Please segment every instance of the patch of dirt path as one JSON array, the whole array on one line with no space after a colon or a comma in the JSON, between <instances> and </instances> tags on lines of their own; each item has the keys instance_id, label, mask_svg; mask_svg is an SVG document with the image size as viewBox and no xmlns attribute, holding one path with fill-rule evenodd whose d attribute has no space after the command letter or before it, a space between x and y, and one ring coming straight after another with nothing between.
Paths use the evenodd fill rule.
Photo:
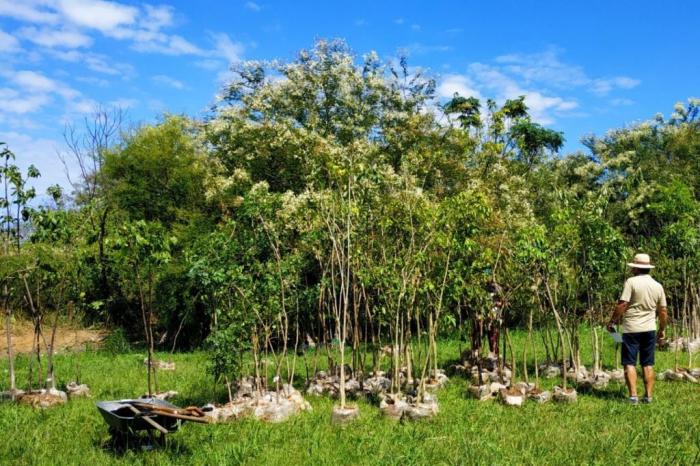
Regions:
<instances>
[{"instance_id":1,"label":"patch of dirt path","mask_svg":"<svg viewBox=\"0 0 700 466\"><path fill-rule=\"evenodd\" d=\"M55 348L57 353L68 351L78 351L85 350L86 346L91 349L93 349L100 346L103 340L108 334L107 330L99 329L95 329L75 328L71 326L59 326L56 333L56 337ZM33 326L27 322L20 322L13 324L12 329L13 336L12 341L13 350L15 354L22 353L28 353L32 351L34 337ZM0 324L0 357L7 355L7 342L6 333L4 321ZM51 327L44 327L42 330L48 344L51 334ZM47 350L42 339L41 344L42 352Z\"/></svg>"}]
</instances>

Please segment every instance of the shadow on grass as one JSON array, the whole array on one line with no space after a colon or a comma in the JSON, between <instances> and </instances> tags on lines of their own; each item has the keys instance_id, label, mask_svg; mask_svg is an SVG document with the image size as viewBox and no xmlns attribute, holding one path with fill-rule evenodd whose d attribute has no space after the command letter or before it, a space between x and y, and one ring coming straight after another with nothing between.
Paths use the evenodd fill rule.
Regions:
<instances>
[{"instance_id":1,"label":"shadow on grass","mask_svg":"<svg viewBox=\"0 0 700 466\"><path fill-rule=\"evenodd\" d=\"M121 457L128 453L147 453L153 451L160 451L170 456L175 454L179 457L186 456L191 456L191 450L183 443L176 438L165 436L148 431L148 434L111 434L107 440L97 439L93 442L94 446L116 457Z\"/></svg>"},{"instance_id":2,"label":"shadow on grass","mask_svg":"<svg viewBox=\"0 0 700 466\"><path fill-rule=\"evenodd\" d=\"M622 384L610 384L605 390L597 390L590 387L577 387L577 391L581 394L600 399L612 401L626 401L628 397L625 386Z\"/></svg>"}]
</instances>

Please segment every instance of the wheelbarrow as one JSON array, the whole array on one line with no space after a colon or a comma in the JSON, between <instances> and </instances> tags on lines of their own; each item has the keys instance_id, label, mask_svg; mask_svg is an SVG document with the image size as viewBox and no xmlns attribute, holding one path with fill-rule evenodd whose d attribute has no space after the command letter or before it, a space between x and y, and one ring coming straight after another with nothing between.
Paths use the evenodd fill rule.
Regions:
<instances>
[{"instance_id":1,"label":"wheelbarrow","mask_svg":"<svg viewBox=\"0 0 700 466\"><path fill-rule=\"evenodd\" d=\"M113 401L101 401L96 403L96 407L108 425L110 434L116 441L125 440L141 431L147 431L152 440L154 430L160 432L161 441L166 434L176 432L181 423L188 421L202 423L209 423L208 419L200 409L193 407L182 409L166 401L154 398L146 398L142 399L129 399Z\"/></svg>"}]
</instances>

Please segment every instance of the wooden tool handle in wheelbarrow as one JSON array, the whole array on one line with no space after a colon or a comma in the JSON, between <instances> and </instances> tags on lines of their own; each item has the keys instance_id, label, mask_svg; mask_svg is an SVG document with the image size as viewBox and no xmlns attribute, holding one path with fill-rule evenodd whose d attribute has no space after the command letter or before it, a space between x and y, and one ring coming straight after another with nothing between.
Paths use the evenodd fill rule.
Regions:
<instances>
[{"instance_id":1,"label":"wooden tool handle in wheelbarrow","mask_svg":"<svg viewBox=\"0 0 700 466\"><path fill-rule=\"evenodd\" d=\"M193 410L189 408L183 409L176 409L154 404L139 402L133 402L129 404L137 407L142 410L155 415L200 423L209 423L209 419L198 409Z\"/></svg>"},{"instance_id":2,"label":"wooden tool handle in wheelbarrow","mask_svg":"<svg viewBox=\"0 0 700 466\"><path fill-rule=\"evenodd\" d=\"M184 410L194 414L199 417L203 417L206 415L205 414L199 407L191 406L189 407L184 408Z\"/></svg>"},{"instance_id":3,"label":"wooden tool handle in wheelbarrow","mask_svg":"<svg viewBox=\"0 0 700 466\"><path fill-rule=\"evenodd\" d=\"M154 409L149 412L157 415L165 417L169 417L182 420L186 420L191 422L204 423L209 423L209 419L206 417L200 417L183 414L178 413L170 411L166 411L158 409Z\"/></svg>"},{"instance_id":4,"label":"wooden tool handle in wheelbarrow","mask_svg":"<svg viewBox=\"0 0 700 466\"><path fill-rule=\"evenodd\" d=\"M205 422L201 420L205 418L204 412L195 407L188 407L183 409L179 408L170 408L165 406L135 401L130 403L132 405L142 410L156 413L160 415L169 415L186 416L184 419L195 418L193 419L201 418L198 422ZM170 416L175 417L177 416Z\"/></svg>"},{"instance_id":5,"label":"wooden tool handle in wheelbarrow","mask_svg":"<svg viewBox=\"0 0 700 466\"><path fill-rule=\"evenodd\" d=\"M153 427L159 431L164 434L168 434L170 432L154 420L146 415L135 407L129 404L127 404L134 414L139 415L141 419L142 419Z\"/></svg>"}]
</instances>

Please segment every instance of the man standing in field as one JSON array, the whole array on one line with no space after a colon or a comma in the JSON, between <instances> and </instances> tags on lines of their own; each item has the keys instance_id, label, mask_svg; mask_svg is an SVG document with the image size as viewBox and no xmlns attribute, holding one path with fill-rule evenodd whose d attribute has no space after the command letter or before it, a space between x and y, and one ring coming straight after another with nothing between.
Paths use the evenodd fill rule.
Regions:
<instances>
[{"instance_id":1,"label":"man standing in field","mask_svg":"<svg viewBox=\"0 0 700 466\"><path fill-rule=\"evenodd\" d=\"M631 404L638 404L637 389L637 376L636 367L638 354L643 371L645 390L645 395L642 401L648 403L652 402L654 379L654 355L657 338L656 327L656 320L657 314L659 319L658 341L663 341L665 337L665 330L667 322L667 306L665 293L662 285L652 278L648 273L655 267L651 264L649 254L636 254L633 261L627 264L631 269L634 276L626 280L622 294L608 325L608 330L614 332L616 323L622 322L622 363L624 367L626 381L629 391Z\"/></svg>"}]
</instances>

